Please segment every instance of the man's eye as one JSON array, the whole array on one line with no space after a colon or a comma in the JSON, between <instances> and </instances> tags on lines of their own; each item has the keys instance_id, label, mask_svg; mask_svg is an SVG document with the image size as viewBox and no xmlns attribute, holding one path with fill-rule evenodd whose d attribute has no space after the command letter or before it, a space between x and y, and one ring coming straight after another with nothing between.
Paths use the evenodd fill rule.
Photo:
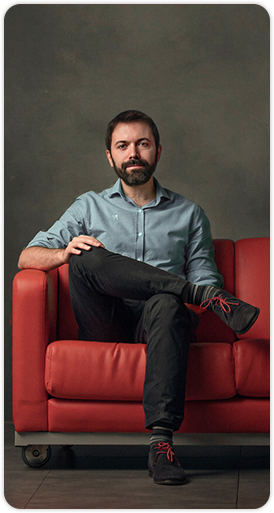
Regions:
<instances>
[{"instance_id":1,"label":"man's eye","mask_svg":"<svg viewBox=\"0 0 274 513\"><path fill-rule=\"evenodd\" d=\"M144 141L139 143L141 147L142 146L148 146L148 143Z\"/></svg>"},{"instance_id":2,"label":"man's eye","mask_svg":"<svg viewBox=\"0 0 274 513\"><path fill-rule=\"evenodd\" d=\"M118 147L118 149L123 149L127 146L124 144L120 144Z\"/></svg>"}]
</instances>

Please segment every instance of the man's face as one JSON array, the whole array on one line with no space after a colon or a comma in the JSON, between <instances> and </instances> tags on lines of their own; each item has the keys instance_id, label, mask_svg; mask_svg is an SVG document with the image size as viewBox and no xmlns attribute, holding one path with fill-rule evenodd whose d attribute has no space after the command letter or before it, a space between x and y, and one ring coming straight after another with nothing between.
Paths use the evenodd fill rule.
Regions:
<instances>
[{"instance_id":1,"label":"man's face","mask_svg":"<svg viewBox=\"0 0 274 513\"><path fill-rule=\"evenodd\" d=\"M132 186L141 185L148 182L152 176L154 172L161 153L161 145L159 147L156 155L156 146L152 130L145 122L132 122L130 123L119 123L114 130L112 135L111 152L107 151L107 156L110 164L115 170L117 174L127 185Z\"/></svg>"}]
</instances>

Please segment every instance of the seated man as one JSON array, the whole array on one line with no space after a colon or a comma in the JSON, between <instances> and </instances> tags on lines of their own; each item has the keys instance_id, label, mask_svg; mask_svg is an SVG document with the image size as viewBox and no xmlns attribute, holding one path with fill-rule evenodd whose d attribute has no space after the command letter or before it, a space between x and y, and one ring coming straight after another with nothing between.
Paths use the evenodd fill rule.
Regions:
<instances>
[{"instance_id":1,"label":"seated man","mask_svg":"<svg viewBox=\"0 0 274 513\"><path fill-rule=\"evenodd\" d=\"M153 175L161 155L161 148L157 127L150 117L138 111L126 111L118 115L109 123L106 134L107 158L119 178L115 185L99 194L89 192L80 196L55 224L46 232L39 232L19 256L19 269L31 268L49 270L69 262L70 295L79 330L79 339L109 342L147 343L147 361L143 400L146 428L152 430L148 466L150 474L158 484L183 484L187 478L174 453L172 443L173 431L179 429L184 417L185 389L189 344L194 338L199 319L185 304L199 305L213 311L238 334L248 331L259 316L259 309L241 301L222 290L223 280L216 267L209 223L202 209L182 196L162 187Z\"/></svg>"}]
</instances>

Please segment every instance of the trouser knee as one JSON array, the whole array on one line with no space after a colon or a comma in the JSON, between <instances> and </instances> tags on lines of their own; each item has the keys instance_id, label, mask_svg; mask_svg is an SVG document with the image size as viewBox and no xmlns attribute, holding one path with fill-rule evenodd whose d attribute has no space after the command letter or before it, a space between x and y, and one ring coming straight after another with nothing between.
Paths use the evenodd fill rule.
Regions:
<instances>
[{"instance_id":1,"label":"trouser knee","mask_svg":"<svg viewBox=\"0 0 274 513\"><path fill-rule=\"evenodd\" d=\"M186 328L192 324L191 319L188 308L184 304L178 296L171 294L160 293L153 296L146 302L144 314L147 320L156 320L160 323L164 325L172 324L176 319L176 321L180 320L180 323L184 324Z\"/></svg>"},{"instance_id":2,"label":"trouser knee","mask_svg":"<svg viewBox=\"0 0 274 513\"><path fill-rule=\"evenodd\" d=\"M90 273L95 273L99 272L103 265L104 259L104 252L107 252L103 248L91 247L91 249L87 251L84 249L80 255L74 255L76 254L71 255L69 263L69 268L70 272L80 276L78 275L85 274L87 270L90 276Z\"/></svg>"}]
</instances>

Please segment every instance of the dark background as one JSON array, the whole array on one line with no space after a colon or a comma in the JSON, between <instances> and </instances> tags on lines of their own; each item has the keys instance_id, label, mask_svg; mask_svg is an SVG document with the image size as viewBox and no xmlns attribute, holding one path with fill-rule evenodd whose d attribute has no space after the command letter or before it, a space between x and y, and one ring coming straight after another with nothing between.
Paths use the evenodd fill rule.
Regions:
<instances>
[{"instance_id":1,"label":"dark background","mask_svg":"<svg viewBox=\"0 0 274 513\"><path fill-rule=\"evenodd\" d=\"M15 5L5 15L5 324L6 418L11 419L11 284L17 269L19 252L40 229L47 229L81 193L91 190L98 192L112 185L117 178L105 157L104 136L106 125L120 111L133 108L144 111L154 119L160 131L163 153L156 174L162 185L178 192L200 204L210 218L213 238L237 238L269 236L269 15L262 6L244 4L174 5L110 4L52 5Z\"/></svg>"}]
</instances>

